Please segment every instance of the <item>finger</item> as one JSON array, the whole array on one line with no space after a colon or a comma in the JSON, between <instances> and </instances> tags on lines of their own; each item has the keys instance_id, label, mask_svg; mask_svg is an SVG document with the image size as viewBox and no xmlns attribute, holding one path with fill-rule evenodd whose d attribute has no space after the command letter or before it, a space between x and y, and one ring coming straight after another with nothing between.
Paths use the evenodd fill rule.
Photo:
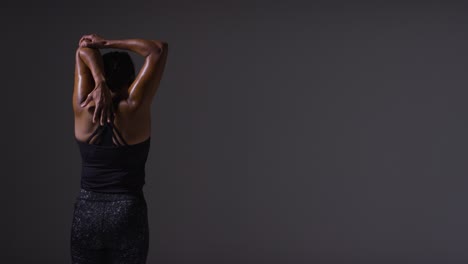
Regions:
<instances>
[{"instance_id":1,"label":"finger","mask_svg":"<svg viewBox=\"0 0 468 264\"><path fill-rule=\"evenodd\" d=\"M84 41L88 41L91 39L88 37L83 36L80 40L79 44L80 42L80 44Z\"/></svg>"},{"instance_id":2,"label":"finger","mask_svg":"<svg viewBox=\"0 0 468 264\"><path fill-rule=\"evenodd\" d=\"M98 102L97 101L96 106L93 117L93 123L96 123L98 119L98 113L100 113L102 107L100 102Z\"/></svg>"},{"instance_id":3,"label":"finger","mask_svg":"<svg viewBox=\"0 0 468 264\"><path fill-rule=\"evenodd\" d=\"M110 121L110 117L111 113L110 108L109 106L106 110L106 119L103 121L109 123Z\"/></svg>"},{"instance_id":4,"label":"finger","mask_svg":"<svg viewBox=\"0 0 468 264\"><path fill-rule=\"evenodd\" d=\"M107 113L107 122L110 123L111 121L112 108L110 107L109 106Z\"/></svg>"},{"instance_id":5,"label":"finger","mask_svg":"<svg viewBox=\"0 0 468 264\"><path fill-rule=\"evenodd\" d=\"M106 113L104 114L106 115L104 121L105 122L109 123L111 119L112 107L112 102L110 99L105 110Z\"/></svg>"},{"instance_id":6,"label":"finger","mask_svg":"<svg viewBox=\"0 0 468 264\"><path fill-rule=\"evenodd\" d=\"M103 121L109 123L111 119L111 109L112 105L110 104L109 103L105 110L105 119L104 117Z\"/></svg>"},{"instance_id":7,"label":"finger","mask_svg":"<svg viewBox=\"0 0 468 264\"><path fill-rule=\"evenodd\" d=\"M101 112L100 121L101 126L104 126L104 122L105 124L104 120L106 119L106 112L107 112L105 108L102 108Z\"/></svg>"},{"instance_id":8,"label":"finger","mask_svg":"<svg viewBox=\"0 0 468 264\"><path fill-rule=\"evenodd\" d=\"M83 103L82 102L80 106L83 107L85 107L92 99L91 93L90 95L89 93L85 101Z\"/></svg>"},{"instance_id":9,"label":"finger","mask_svg":"<svg viewBox=\"0 0 468 264\"><path fill-rule=\"evenodd\" d=\"M86 47L90 45L89 44L93 43L92 42L92 41L88 39L84 39L80 44L80 46Z\"/></svg>"},{"instance_id":10,"label":"finger","mask_svg":"<svg viewBox=\"0 0 468 264\"><path fill-rule=\"evenodd\" d=\"M85 36L87 40L88 39L92 41L95 37L95 35L94 34L90 34Z\"/></svg>"},{"instance_id":11,"label":"finger","mask_svg":"<svg viewBox=\"0 0 468 264\"><path fill-rule=\"evenodd\" d=\"M88 41L84 41L81 45L83 47L94 48L96 45L93 43Z\"/></svg>"},{"instance_id":12,"label":"finger","mask_svg":"<svg viewBox=\"0 0 468 264\"><path fill-rule=\"evenodd\" d=\"M92 122L95 123L96 118L97 108L95 108L95 110L93 114Z\"/></svg>"}]
</instances>

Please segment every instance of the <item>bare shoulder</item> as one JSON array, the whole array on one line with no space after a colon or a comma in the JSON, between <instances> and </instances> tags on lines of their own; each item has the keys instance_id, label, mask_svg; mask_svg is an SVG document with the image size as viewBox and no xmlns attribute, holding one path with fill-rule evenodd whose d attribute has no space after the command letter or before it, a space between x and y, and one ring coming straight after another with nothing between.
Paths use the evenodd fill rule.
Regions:
<instances>
[{"instance_id":1,"label":"bare shoulder","mask_svg":"<svg viewBox=\"0 0 468 264\"><path fill-rule=\"evenodd\" d=\"M117 105L117 109L116 109L121 116L127 118L133 119L143 115L148 115L150 111L150 107L144 106L136 107L127 100L120 100Z\"/></svg>"},{"instance_id":2,"label":"bare shoulder","mask_svg":"<svg viewBox=\"0 0 468 264\"><path fill-rule=\"evenodd\" d=\"M128 144L132 144L141 142L147 139L151 134L151 109L147 107L134 108L125 100L121 100L118 104L116 117L115 120L116 125L121 131Z\"/></svg>"}]
</instances>

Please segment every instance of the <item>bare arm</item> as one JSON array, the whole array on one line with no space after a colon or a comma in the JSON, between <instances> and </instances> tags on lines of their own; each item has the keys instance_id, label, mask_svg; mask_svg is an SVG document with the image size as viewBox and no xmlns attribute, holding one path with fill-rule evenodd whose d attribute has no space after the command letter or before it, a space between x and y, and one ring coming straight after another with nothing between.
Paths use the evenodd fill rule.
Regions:
<instances>
[{"instance_id":1,"label":"bare arm","mask_svg":"<svg viewBox=\"0 0 468 264\"><path fill-rule=\"evenodd\" d=\"M106 119L108 123L112 114L111 103L111 95L109 89L106 84L104 73L103 62L99 50L85 47L79 47L76 52L76 65L75 80L74 103L74 109L80 109L78 106L79 103L81 108L87 105L92 100L94 100L96 104L95 111L93 117L93 123L97 122L100 118L100 124L103 125Z\"/></svg>"},{"instance_id":2,"label":"bare arm","mask_svg":"<svg viewBox=\"0 0 468 264\"><path fill-rule=\"evenodd\" d=\"M161 53L157 63L154 75L155 80L156 84L148 89L148 94L150 98L153 98L156 93L163 75L167 59L168 51L169 53L169 48L168 43L163 41L157 40L151 40L161 49Z\"/></svg>"},{"instance_id":3,"label":"bare arm","mask_svg":"<svg viewBox=\"0 0 468 264\"><path fill-rule=\"evenodd\" d=\"M145 59L144 63L134 81L129 88L129 94L128 103L133 110L141 108L149 110L153 99L159 86L160 81L162 77L168 50L168 45L166 42L154 40L136 39L126 39L122 40L107 40L107 43L103 46L110 48L123 49L132 51L146 58Z\"/></svg>"},{"instance_id":4,"label":"bare arm","mask_svg":"<svg viewBox=\"0 0 468 264\"><path fill-rule=\"evenodd\" d=\"M105 45L104 43L104 48L111 48L128 50L136 53L144 57L153 56L158 56L160 52L160 47L154 42L150 40L142 39L123 39L119 40L106 40Z\"/></svg>"},{"instance_id":5,"label":"bare arm","mask_svg":"<svg viewBox=\"0 0 468 264\"><path fill-rule=\"evenodd\" d=\"M88 48L84 47L80 47L76 50L80 58L90 70L93 77L95 83L101 82L105 82L104 70L103 61L99 50L97 49Z\"/></svg>"},{"instance_id":6,"label":"bare arm","mask_svg":"<svg viewBox=\"0 0 468 264\"><path fill-rule=\"evenodd\" d=\"M107 40L95 34L85 36L85 46L99 48L109 48L122 49L132 51L146 58L145 59L144 63L134 81L129 88L129 93L128 104L132 110L143 109L149 110L154 96L159 85L165 65L168 48L168 44L163 41L155 40L137 39L139 38L131 39Z\"/></svg>"}]
</instances>

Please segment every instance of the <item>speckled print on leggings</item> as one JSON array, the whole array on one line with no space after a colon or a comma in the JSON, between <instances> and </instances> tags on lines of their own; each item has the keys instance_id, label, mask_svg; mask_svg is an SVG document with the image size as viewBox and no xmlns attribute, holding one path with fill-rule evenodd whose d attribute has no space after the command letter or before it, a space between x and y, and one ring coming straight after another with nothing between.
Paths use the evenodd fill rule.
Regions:
<instances>
[{"instance_id":1,"label":"speckled print on leggings","mask_svg":"<svg viewBox=\"0 0 468 264\"><path fill-rule=\"evenodd\" d=\"M149 232L146 201L142 192L138 194L118 193L99 193L81 189L77 198L76 198L71 231L71 256L73 264L110 263L117 264L137 264L146 263L149 243Z\"/></svg>"}]
</instances>

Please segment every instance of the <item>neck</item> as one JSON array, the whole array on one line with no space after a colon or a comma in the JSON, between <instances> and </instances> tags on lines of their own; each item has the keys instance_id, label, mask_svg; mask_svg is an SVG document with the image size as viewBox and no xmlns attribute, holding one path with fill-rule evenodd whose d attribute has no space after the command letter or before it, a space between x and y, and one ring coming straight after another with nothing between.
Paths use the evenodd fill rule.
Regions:
<instances>
[{"instance_id":1,"label":"neck","mask_svg":"<svg viewBox=\"0 0 468 264\"><path fill-rule=\"evenodd\" d=\"M112 98L118 98L122 97L122 93L120 92L115 92L111 91L111 94Z\"/></svg>"}]
</instances>

